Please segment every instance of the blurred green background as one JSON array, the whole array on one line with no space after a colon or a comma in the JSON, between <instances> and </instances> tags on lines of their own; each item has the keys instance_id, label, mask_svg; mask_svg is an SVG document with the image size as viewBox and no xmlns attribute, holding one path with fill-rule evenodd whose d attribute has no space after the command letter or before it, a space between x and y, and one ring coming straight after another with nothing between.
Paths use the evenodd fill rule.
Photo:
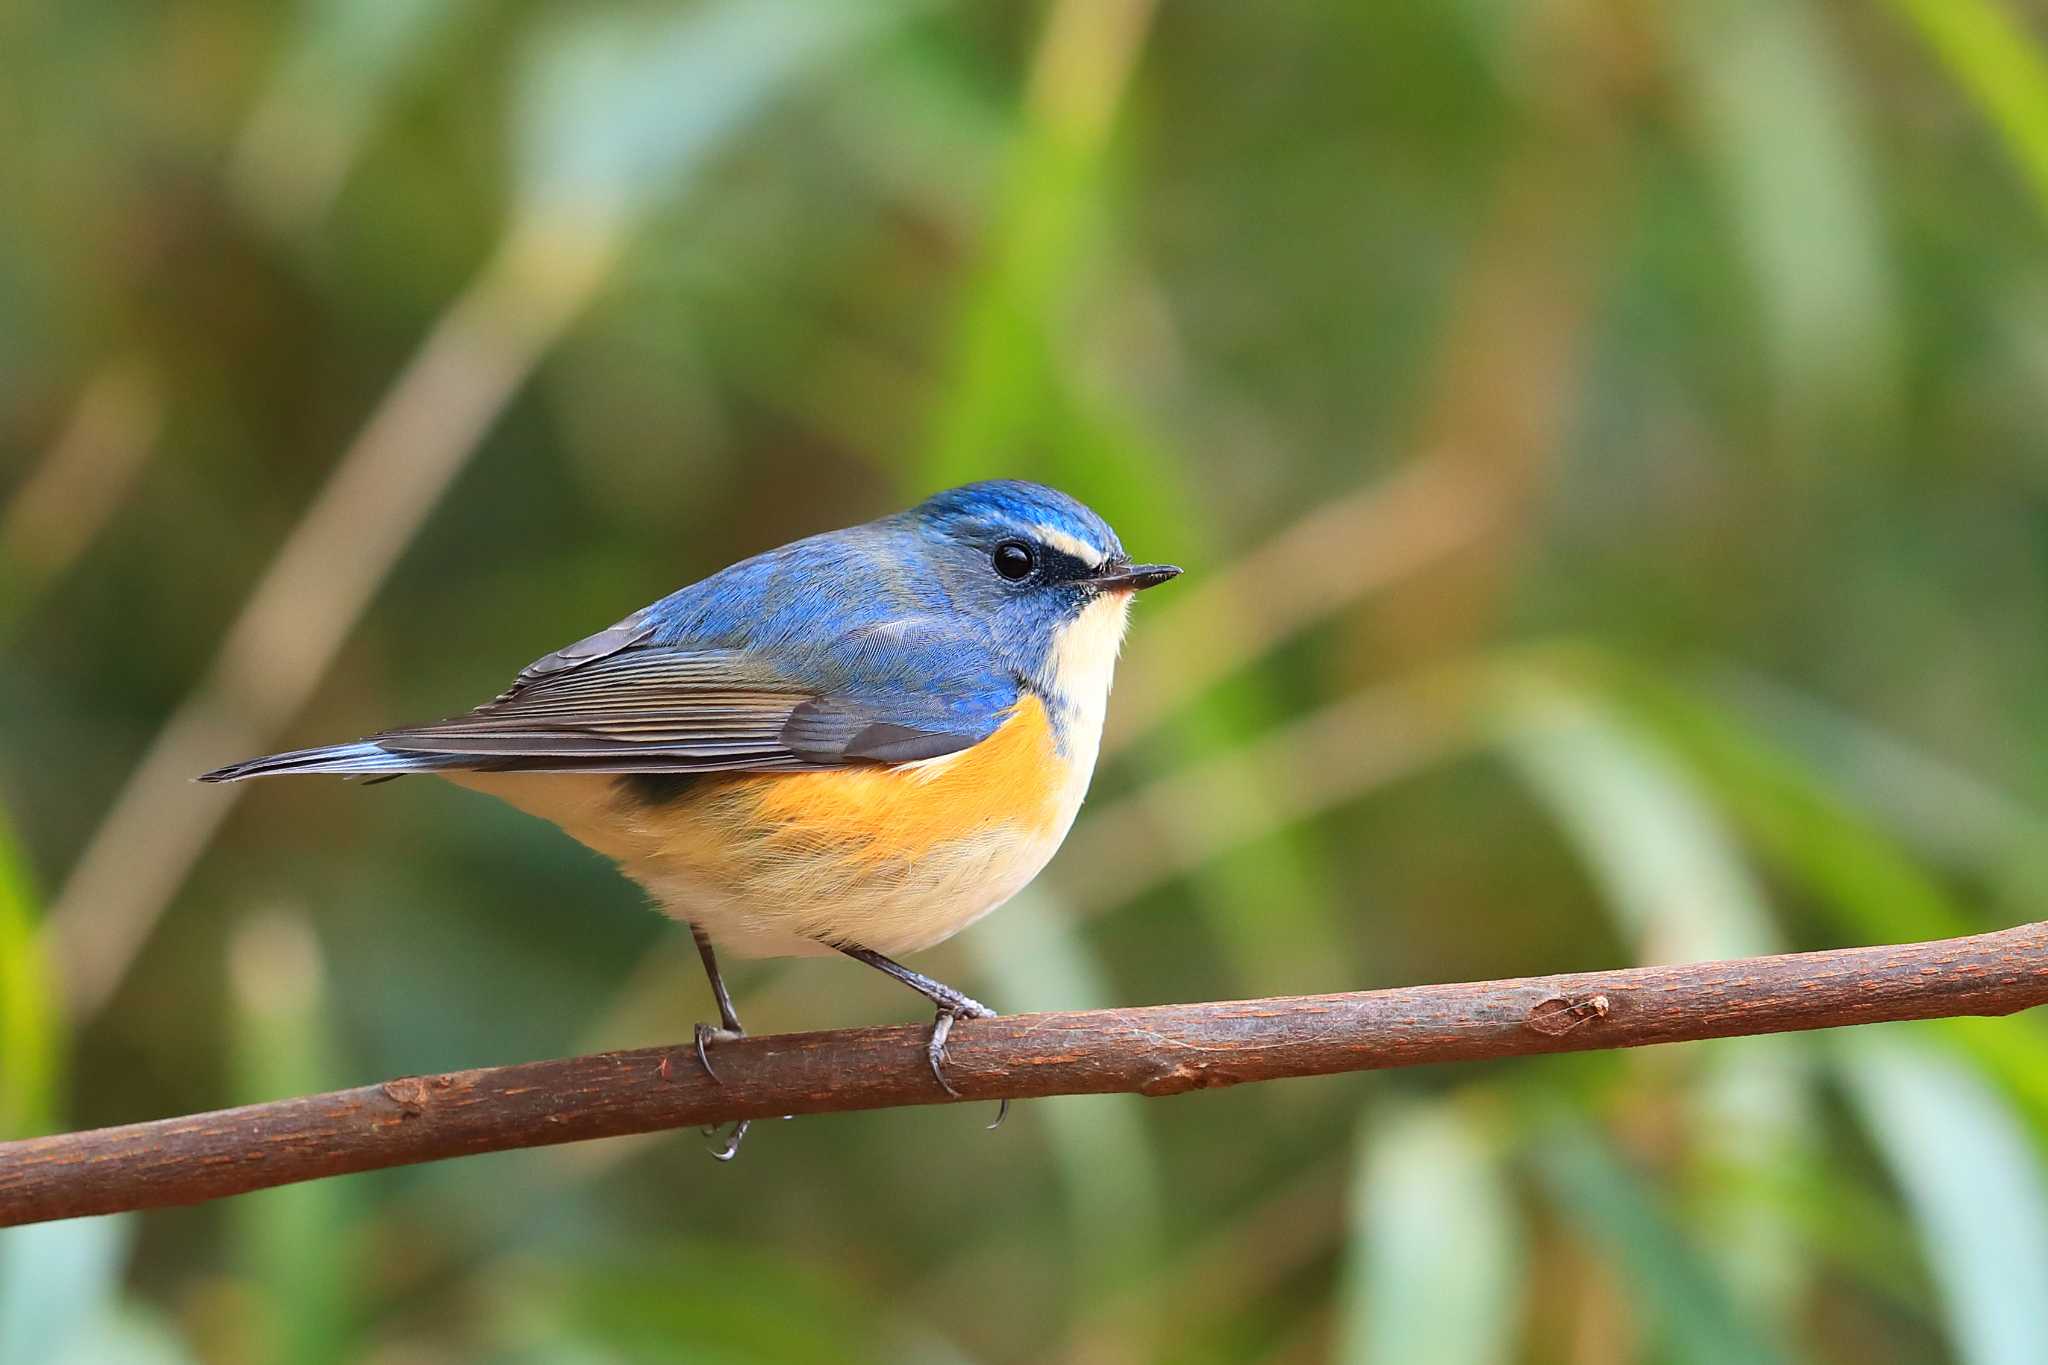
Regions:
<instances>
[{"instance_id":1,"label":"blurred green background","mask_svg":"<svg viewBox=\"0 0 2048 1365\"><path fill-rule=\"evenodd\" d=\"M1006 1010L1354 989L1934 936L2039 918L2048 880L2048 15L2011 0L1451 0L1433 5L725 0L686 5L216 0L28 3L0 5L0 1120L12 1135L130 1121L421 1072L676 1040L710 1009L686 940L591 854L505 808L432 782L194 787L214 763L459 710L532 658L736 557L988 474L1053 481L1101 508L1136 552L1190 568L1137 612L1094 795L1064 853L1025 898L917 964ZM993 1135L981 1105L769 1124L724 1168L690 1135L511 1154L0 1235L0 1362L514 1362L2039 1362L2048 1338L2048 1020L2022 1016L1256 1086L1150 1103L1126 1096L1028 1103ZM875 973L808 961L739 968L740 1010L756 1032L919 1017Z\"/></svg>"}]
</instances>

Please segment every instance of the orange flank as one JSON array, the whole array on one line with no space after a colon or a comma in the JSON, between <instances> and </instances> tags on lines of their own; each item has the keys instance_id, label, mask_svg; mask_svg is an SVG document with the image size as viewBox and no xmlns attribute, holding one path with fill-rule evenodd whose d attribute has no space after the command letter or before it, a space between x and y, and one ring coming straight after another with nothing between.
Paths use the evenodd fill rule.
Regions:
<instances>
[{"instance_id":1,"label":"orange flank","mask_svg":"<svg viewBox=\"0 0 2048 1365\"><path fill-rule=\"evenodd\" d=\"M722 946L750 956L813 953L850 941L893 956L941 941L1020 891L1056 852L1079 809L1092 771L1097 732L1083 716L1072 733L1073 755L1059 753L1045 701L1027 694L987 740L956 753L907 765L839 768L814 772L706 774L670 800L650 805L624 792L611 776L537 773L452 773L449 777L556 822L578 839L614 859L671 914L704 927Z\"/></svg>"},{"instance_id":2,"label":"orange flank","mask_svg":"<svg viewBox=\"0 0 2048 1365\"><path fill-rule=\"evenodd\" d=\"M1055 853L1077 813L1093 765L1059 753L1044 700L1028 694L990 737L966 750L917 763L794 773L705 775L673 800L652 806L593 790L606 816L580 838L612 856L672 914L703 926L720 944L742 954L786 954L829 951L829 944L852 942L892 955L941 941L1021 890Z\"/></svg>"},{"instance_id":3,"label":"orange flank","mask_svg":"<svg viewBox=\"0 0 2048 1365\"><path fill-rule=\"evenodd\" d=\"M769 842L829 843L858 860L886 861L917 859L942 846L1007 830L1034 834L1055 832L1065 815L1060 798L1068 763L1057 754L1046 708L1037 697L1027 695L989 738L965 750L913 765L859 768L734 780L755 805L751 821Z\"/></svg>"}]
</instances>

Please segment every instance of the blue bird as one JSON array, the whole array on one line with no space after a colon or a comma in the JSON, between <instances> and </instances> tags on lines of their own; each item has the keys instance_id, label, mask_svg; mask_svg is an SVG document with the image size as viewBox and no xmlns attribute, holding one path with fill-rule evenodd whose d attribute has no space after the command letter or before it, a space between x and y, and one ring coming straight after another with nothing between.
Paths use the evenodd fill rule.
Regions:
<instances>
[{"instance_id":1,"label":"blue bird","mask_svg":"<svg viewBox=\"0 0 2048 1365\"><path fill-rule=\"evenodd\" d=\"M707 1044L743 1034L713 946L753 956L845 953L927 996L937 1011L927 1050L934 1079L946 1090L944 1048L954 1020L993 1017L984 1005L893 960L946 939L1015 895L1043 869L1070 829L1092 775L1131 595L1179 575L1173 565L1132 563L1111 527L1078 500L1034 482L992 481L947 490L900 514L795 542L726 568L524 668L504 693L462 717L375 734L361 741L251 759L203 775L210 783L296 772L391 776L431 772L548 820L611 859L693 932L722 1022L697 1026L698 1057L714 1077ZM743 1124L720 1155L736 1151Z\"/></svg>"}]
</instances>

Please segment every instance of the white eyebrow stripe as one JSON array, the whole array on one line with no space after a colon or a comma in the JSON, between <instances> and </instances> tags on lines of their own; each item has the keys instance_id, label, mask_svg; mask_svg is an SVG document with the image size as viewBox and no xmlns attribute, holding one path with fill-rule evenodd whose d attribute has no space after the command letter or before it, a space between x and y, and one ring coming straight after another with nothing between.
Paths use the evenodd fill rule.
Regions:
<instances>
[{"instance_id":1,"label":"white eyebrow stripe","mask_svg":"<svg viewBox=\"0 0 2048 1365\"><path fill-rule=\"evenodd\" d=\"M1058 528L1040 524L1033 528L1041 541L1049 547L1073 556L1092 569L1100 567L1106 556L1102 550Z\"/></svg>"}]
</instances>

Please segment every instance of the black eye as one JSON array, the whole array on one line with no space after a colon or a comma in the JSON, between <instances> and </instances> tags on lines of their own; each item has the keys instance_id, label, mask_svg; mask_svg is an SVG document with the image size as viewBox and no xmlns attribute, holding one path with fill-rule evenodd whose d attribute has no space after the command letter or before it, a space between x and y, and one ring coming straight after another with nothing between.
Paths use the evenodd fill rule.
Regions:
<instances>
[{"instance_id":1,"label":"black eye","mask_svg":"<svg viewBox=\"0 0 2048 1365\"><path fill-rule=\"evenodd\" d=\"M1000 575L1011 581L1018 581L1029 577L1036 568L1036 557L1032 547L1025 542L1012 540L998 544L992 555L993 566Z\"/></svg>"}]
</instances>

